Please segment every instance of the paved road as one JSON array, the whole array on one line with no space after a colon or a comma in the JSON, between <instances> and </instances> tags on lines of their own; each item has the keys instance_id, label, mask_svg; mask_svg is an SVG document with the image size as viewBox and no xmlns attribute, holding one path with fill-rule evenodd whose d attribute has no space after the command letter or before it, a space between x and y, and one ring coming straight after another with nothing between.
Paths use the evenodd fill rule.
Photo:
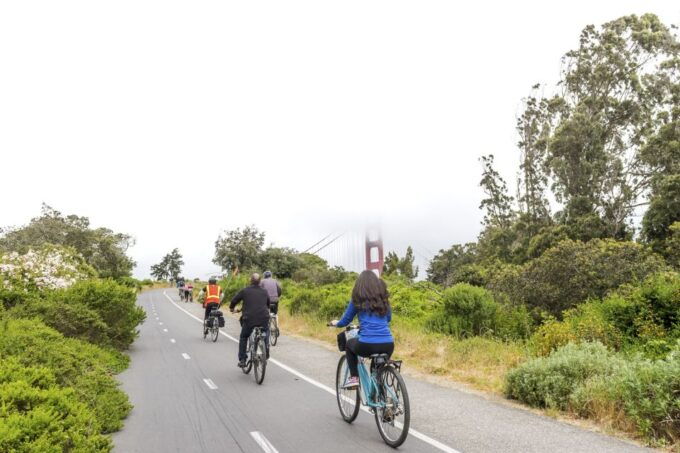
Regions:
<instances>
[{"instance_id":1,"label":"paved road","mask_svg":"<svg viewBox=\"0 0 680 453\"><path fill-rule=\"evenodd\" d=\"M132 366L119 376L123 386L135 406L122 431L114 435L115 452L310 452L383 452L394 451L382 442L371 415L362 412L352 425L345 424L340 418L332 390L338 354L310 342L282 336L274 349L263 385L258 387L251 375L245 375L236 367L237 345L231 338L237 336L238 324L228 317L226 326L216 344L202 340L200 323L195 319L202 316L199 305L180 303L174 291L155 290L141 293L138 303L147 311L147 319L131 351ZM628 443L487 400L479 396L430 384L407 376L407 383L412 403L412 432L400 452L453 452L635 452L650 451Z\"/></svg>"}]
</instances>

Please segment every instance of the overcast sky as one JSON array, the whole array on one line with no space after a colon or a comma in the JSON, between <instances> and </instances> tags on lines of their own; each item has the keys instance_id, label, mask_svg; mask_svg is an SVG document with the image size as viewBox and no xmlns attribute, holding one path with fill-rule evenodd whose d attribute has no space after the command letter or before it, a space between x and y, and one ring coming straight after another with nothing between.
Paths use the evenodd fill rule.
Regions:
<instances>
[{"instance_id":1,"label":"overcast sky","mask_svg":"<svg viewBox=\"0 0 680 453\"><path fill-rule=\"evenodd\" d=\"M210 274L215 239L221 231L253 223L267 233L267 241L303 250L331 232L349 231L337 246L359 248L357 239L367 223L381 223L387 251L414 244L421 269L431 254L454 243L474 240L480 229L479 155L495 153L499 169L509 182L514 181L518 160L514 124L522 100L535 82L555 83L563 53L577 46L580 29L632 13L656 12L667 24L680 22L679 1L464 2L438 1L237 1L22 1L0 2L0 225L20 225L39 213L42 201L65 213L88 216L93 224L132 234L138 242L131 252L138 263L135 276L148 276L149 267L175 246L185 255L187 277ZM339 259L341 252L332 252L328 258Z\"/></svg>"}]
</instances>

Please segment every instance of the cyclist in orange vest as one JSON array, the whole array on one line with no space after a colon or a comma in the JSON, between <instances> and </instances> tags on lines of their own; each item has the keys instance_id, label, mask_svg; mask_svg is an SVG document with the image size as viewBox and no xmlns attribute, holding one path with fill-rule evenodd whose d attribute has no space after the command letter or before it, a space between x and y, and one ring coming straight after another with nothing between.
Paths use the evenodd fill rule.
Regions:
<instances>
[{"instance_id":1,"label":"cyclist in orange vest","mask_svg":"<svg viewBox=\"0 0 680 453\"><path fill-rule=\"evenodd\" d=\"M209 280L208 285L201 290L204 293L203 308L205 308L204 321L207 320L209 314L213 309L217 309L221 305L222 299L222 292L221 287L217 285L216 278L212 277Z\"/></svg>"}]
</instances>

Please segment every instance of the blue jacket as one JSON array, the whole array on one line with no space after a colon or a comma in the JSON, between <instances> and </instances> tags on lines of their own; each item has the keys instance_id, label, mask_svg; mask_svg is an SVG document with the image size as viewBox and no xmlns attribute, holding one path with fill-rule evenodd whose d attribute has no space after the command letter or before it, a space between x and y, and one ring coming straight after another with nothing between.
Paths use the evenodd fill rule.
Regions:
<instances>
[{"instance_id":1,"label":"blue jacket","mask_svg":"<svg viewBox=\"0 0 680 453\"><path fill-rule=\"evenodd\" d=\"M388 324L391 320L391 309L384 317L367 311L359 311L355 306L351 300L344 314L337 324L337 327L344 327L351 323L357 313L360 325L359 340L363 343L393 343L394 341Z\"/></svg>"}]
</instances>

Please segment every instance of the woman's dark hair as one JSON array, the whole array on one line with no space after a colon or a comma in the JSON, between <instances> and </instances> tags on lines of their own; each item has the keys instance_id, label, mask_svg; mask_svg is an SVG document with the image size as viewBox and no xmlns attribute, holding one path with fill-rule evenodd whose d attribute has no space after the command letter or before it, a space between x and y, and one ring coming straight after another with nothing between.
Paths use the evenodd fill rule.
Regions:
<instances>
[{"instance_id":1,"label":"woman's dark hair","mask_svg":"<svg viewBox=\"0 0 680 453\"><path fill-rule=\"evenodd\" d=\"M374 313L384 317L389 311L389 296L385 282L379 278L375 273L369 270L365 270L358 277L352 292L352 302L359 311L366 311Z\"/></svg>"}]
</instances>

